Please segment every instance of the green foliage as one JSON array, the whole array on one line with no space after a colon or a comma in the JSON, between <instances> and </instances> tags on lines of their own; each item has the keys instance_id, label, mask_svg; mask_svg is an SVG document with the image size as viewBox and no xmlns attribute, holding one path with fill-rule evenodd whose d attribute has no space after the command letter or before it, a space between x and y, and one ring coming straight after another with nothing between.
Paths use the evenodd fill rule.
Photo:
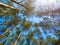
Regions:
<instances>
[{"instance_id":1,"label":"green foliage","mask_svg":"<svg viewBox=\"0 0 60 45\"><path fill-rule=\"evenodd\" d=\"M54 44L55 44L57 40L54 40L56 39L49 37L51 36L47 36L47 40L53 43Z\"/></svg>"},{"instance_id":2,"label":"green foliage","mask_svg":"<svg viewBox=\"0 0 60 45\"><path fill-rule=\"evenodd\" d=\"M47 27L46 26L43 22L40 22L39 25L43 27Z\"/></svg>"},{"instance_id":3,"label":"green foliage","mask_svg":"<svg viewBox=\"0 0 60 45\"><path fill-rule=\"evenodd\" d=\"M60 40L59 40L55 42L54 45L60 45Z\"/></svg>"},{"instance_id":4,"label":"green foliage","mask_svg":"<svg viewBox=\"0 0 60 45\"><path fill-rule=\"evenodd\" d=\"M1 39L5 36L2 35L0 35L0 39Z\"/></svg>"},{"instance_id":5,"label":"green foliage","mask_svg":"<svg viewBox=\"0 0 60 45\"><path fill-rule=\"evenodd\" d=\"M38 23L34 23L34 25L36 28L39 24Z\"/></svg>"},{"instance_id":6,"label":"green foliage","mask_svg":"<svg viewBox=\"0 0 60 45\"><path fill-rule=\"evenodd\" d=\"M57 30L56 33L59 34L60 34L60 30Z\"/></svg>"},{"instance_id":7,"label":"green foliage","mask_svg":"<svg viewBox=\"0 0 60 45\"><path fill-rule=\"evenodd\" d=\"M31 22L25 21L26 22L22 22L21 24L24 30L25 29L29 29L31 25Z\"/></svg>"},{"instance_id":8,"label":"green foliage","mask_svg":"<svg viewBox=\"0 0 60 45\"><path fill-rule=\"evenodd\" d=\"M0 45L2 45L4 44L0 42Z\"/></svg>"},{"instance_id":9,"label":"green foliage","mask_svg":"<svg viewBox=\"0 0 60 45\"><path fill-rule=\"evenodd\" d=\"M60 25L60 21L59 20L58 25Z\"/></svg>"},{"instance_id":10,"label":"green foliage","mask_svg":"<svg viewBox=\"0 0 60 45\"><path fill-rule=\"evenodd\" d=\"M39 40L35 38L32 38L32 42L33 41L35 45L39 45L41 43L37 41Z\"/></svg>"},{"instance_id":11,"label":"green foliage","mask_svg":"<svg viewBox=\"0 0 60 45\"><path fill-rule=\"evenodd\" d=\"M34 35L33 34L33 33L34 32L29 32L27 35L30 40Z\"/></svg>"}]
</instances>

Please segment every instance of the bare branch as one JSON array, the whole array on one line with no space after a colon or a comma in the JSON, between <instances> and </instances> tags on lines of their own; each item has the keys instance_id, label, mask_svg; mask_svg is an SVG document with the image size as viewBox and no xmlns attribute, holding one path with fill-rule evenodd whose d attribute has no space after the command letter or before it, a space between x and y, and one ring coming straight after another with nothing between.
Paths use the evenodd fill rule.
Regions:
<instances>
[{"instance_id":1,"label":"bare branch","mask_svg":"<svg viewBox=\"0 0 60 45\"><path fill-rule=\"evenodd\" d=\"M48 14L51 13L52 14L56 13L60 13L60 8L53 10L48 10L39 12L40 15L44 14Z\"/></svg>"},{"instance_id":2,"label":"bare branch","mask_svg":"<svg viewBox=\"0 0 60 45\"><path fill-rule=\"evenodd\" d=\"M0 39L4 37L5 34L9 32L7 29L3 34L0 35Z\"/></svg>"},{"instance_id":3,"label":"bare branch","mask_svg":"<svg viewBox=\"0 0 60 45\"><path fill-rule=\"evenodd\" d=\"M6 13L8 11L4 10L1 10L0 8L0 13Z\"/></svg>"},{"instance_id":4,"label":"bare branch","mask_svg":"<svg viewBox=\"0 0 60 45\"><path fill-rule=\"evenodd\" d=\"M24 8L29 9L29 7L28 8L26 4L23 4L21 2L17 2L16 0L11 0L12 2L15 2L16 4L23 6ZM28 5L28 6L30 6Z\"/></svg>"},{"instance_id":5,"label":"bare branch","mask_svg":"<svg viewBox=\"0 0 60 45\"><path fill-rule=\"evenodd\" d=\"M19 10L14 7L8 5L1 2L0 1L0 6L2 6L13 9L14 10Z\"/></svg>"},{"instance_id":6,"label":"bare branch","mask_svg":"<svg viewBox=\"0 0 60 45\"><path fill-rule=\"evenodd\" d=\"M3 34L0 34L4 36L4 35L10 31L6 30Z\"/></svg>"}]
</instances>

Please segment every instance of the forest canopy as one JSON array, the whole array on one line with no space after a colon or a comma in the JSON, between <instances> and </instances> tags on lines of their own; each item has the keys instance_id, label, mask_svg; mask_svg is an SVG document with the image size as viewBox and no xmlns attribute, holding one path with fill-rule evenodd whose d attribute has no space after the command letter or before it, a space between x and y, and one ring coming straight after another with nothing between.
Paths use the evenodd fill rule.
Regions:
<instances>
[{"instance_id":1,"label":"forest canopy","mask_svg":"<svg viewBox=\"0 0 60 45\"><path fill-rule=\"evenodd\" d=\"M60 0L0 0L0 45L59 45L60 43Z\"/></svg>"}]
</instances>

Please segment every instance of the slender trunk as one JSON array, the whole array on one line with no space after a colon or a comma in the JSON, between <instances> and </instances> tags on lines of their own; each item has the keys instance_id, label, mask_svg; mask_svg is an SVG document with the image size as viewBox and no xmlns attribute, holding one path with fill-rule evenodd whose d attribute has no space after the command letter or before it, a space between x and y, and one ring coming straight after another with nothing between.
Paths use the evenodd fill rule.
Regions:
<instances>
[{"instance_id":1,"label":"slender trunk","mask_svg":"<svg viewBox=\"0 0 60 45\"><path fill-rule=\"evenodd\" d=\"M20 37L21 33L20 33L17 38L17 39L14 44L15 45L17 45L17 43Z\"/></svg>"}]
</instances>

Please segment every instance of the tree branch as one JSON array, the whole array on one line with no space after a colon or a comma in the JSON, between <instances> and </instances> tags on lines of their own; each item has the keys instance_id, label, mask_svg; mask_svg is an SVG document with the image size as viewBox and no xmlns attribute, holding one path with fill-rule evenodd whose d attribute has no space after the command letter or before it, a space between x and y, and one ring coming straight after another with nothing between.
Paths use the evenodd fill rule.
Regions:
<instances>
[{"instance_id":1,"label":"tree branch","mask_svg":"<svg viewBox=\"0 0 60 45\"><path fill-rule=\"evenodd\" d=\"M13 7L8 5L1 2L0 1L0 6L5 6L3 7L9 8L15 10L19 10Z\"/></svg>"},{"instance_id":2,"label":"tree branch","mask_svg":"<svg viewBox=\"0 0 60 45\"><path fill-rule=\"evenodd\" d=\"M54 13L59 13L60 15L60 8L59 8L52 10L48 10L39 12L40 15L45 14L49 14L50 12L53 16Z\"/></svg>"},{"instance_id":3,"label":"tree branch","mask_svg":"<svg viewBox=\"0 0 60 45\"><path fill-rule=\"evenodd\" d=\"M29 9L29 6L28 8L29 4L28 6L25 4L20 3L22 2L18 2L15 0L11 0L11 1L16 3L17 4L22 6L27 9Z\"/></svg>"}]
</instances>

